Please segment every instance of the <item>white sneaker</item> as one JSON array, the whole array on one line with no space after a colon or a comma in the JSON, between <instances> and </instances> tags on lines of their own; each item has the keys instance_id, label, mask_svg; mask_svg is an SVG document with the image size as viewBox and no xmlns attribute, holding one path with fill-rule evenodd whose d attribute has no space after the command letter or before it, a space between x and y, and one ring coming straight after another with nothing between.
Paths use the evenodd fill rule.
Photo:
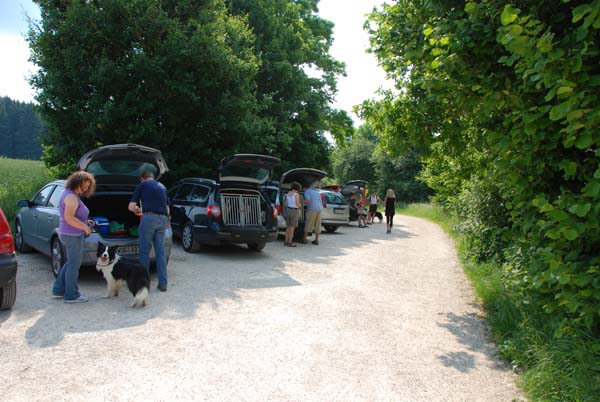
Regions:
<instances>
[{"instance_id":1,"label":"white sneaker","mask_svg":"<svg viewBox=\"0 0 600 402\"><path fill-rule=\"evenodd\" d=\"M89 301L88 297L83 295L80 295L77 299L69 300L64 300L65 303L84 303Z\"/></svg>"}]
</instances>

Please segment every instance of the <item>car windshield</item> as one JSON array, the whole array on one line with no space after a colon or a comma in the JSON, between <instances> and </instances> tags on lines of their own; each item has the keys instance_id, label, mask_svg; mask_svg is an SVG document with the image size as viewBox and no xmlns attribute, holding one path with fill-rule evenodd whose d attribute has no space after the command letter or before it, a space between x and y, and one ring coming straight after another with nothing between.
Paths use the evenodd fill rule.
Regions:
<instances>
[{"instance_id":1,"label":"car windshield","mask_svg":"<svg viewBox=\"0 0 600 402\"><path fill-rule=\"evenodd\" d=\"M255 179L259 181L263 181L267 180L271 173L270 169L258 167L252 164L229 164L223 168L221 173L221 177L237 177Z\"/></svg>"},{"instance_id":2,"label":"car windshield","mask_svg":"<svg viewBox=\"0 0 600 402\"><path fill-rule=\"evenodd\" d=\"M124 160L102 160L98 161L95 161L89 164L86 170L96 176L127 176L140 177L143 172L148 171L152 172L154 176L157 176L158 170L156 166L150 163L138 161Z\"/></svg>"}]
</instances>

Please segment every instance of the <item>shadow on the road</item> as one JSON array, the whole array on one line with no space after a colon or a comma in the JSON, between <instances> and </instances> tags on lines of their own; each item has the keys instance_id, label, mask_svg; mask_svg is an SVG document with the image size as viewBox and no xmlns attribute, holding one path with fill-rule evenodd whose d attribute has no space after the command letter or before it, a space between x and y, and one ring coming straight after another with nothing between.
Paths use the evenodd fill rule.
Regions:
<instances>
[{"instance_id":1,"label":"shadow on the road","mask_svg":"<svg viewBox=\"0 0 600 402\"><path fill-rule=\"evenodd\" d=\"M506 370L510 368L497 357L496 350L492 342L488 340L489 336L486 325L482 318L475 313L468 313L460 315L449 313L446 315L447 321L444 323L438 323L438 326L446 329L456 337L458 341L470 351L486 355L488 361L493 362L496 369L501 370ZM450 352L436 357L447 367L451 367L459 371L466 373L474 369L476 365L474 355L467 352Z\"/></svg>"},{"instance_id":2,"label":"shadow on the road","mask_svg":"<svg viewBox=\"0 0 600 402\"><path fill-rule=\"evenodd\" d=\"M354 248L414 236L409 231L396 226L391 234L385 234L385 224L376 223L363 230L353 226L341 227L334 234L323 232L320 238L320 246L299 244L296 248L282 247L282 240L269 243L262 252L253 252L244 246L228 245L213 247L204 247L196 254L185 253L178 242L174 242L168 268L169 276L169 287L166 293L157 291L155 274L151 274L151 286L147 307L131 309L132 296L125 286L118 298L102 299L106 285L102 276L92 267L85 267L80 270L79 285L81 293L91 297L88 303L71 305L50 298L50 292L54 279L48 267L48 258L38 253L19 255L20 279L18 283L19 293L13 311L0 311L0 325L10 317L15 318L17 322L35 319L35 323L25 330L25 341L32 346L42 348L59 345L68 333L99 333L143 325L156 317L171 319L192 319L203 307L218 310L223 303L241 301L241 294L244 290L301 286L302 284L287 273L287 265L292 262L308 261L312 264L330 264L333 258L350 254Z\"/></svg>"}]
</instances>

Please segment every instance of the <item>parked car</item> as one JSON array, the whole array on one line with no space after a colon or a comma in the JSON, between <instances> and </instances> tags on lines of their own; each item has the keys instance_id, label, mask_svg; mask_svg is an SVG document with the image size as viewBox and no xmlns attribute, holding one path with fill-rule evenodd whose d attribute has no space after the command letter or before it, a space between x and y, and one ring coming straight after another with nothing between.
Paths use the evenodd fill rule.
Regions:
<instances>
[{"instance_id":1,"label":"parked car","mask_svg":"<svg viewBox=\"0 0 600 402\"><path fill-rule=\"evenodd\" d=\"M90 151L80 158L76 168L94 174L96 181L96 192L92 197L82 199L90 211L90 218L95 220L97 224L90 236L86 237L82 265L95 265L97 260L96 252L99 241L110 246L118 246L117 253L132 258L139 258L139 247L137 232L140 218L131 213L127 208L136 186L139 182L141 173L147 170L153 171L156 179L169 170L159 150L136 144L117 144L100 147ZM65 260L63 249L57 231L59 223L59 200L65 186L66 180L57 180L43 186L30 200L21 200L16 204L21 208L18 212L15 223L15 240L17 251L26 252L34 249L50 257L53 274L57 275ZM165 232L167 260L170 256L172 232L169 223ZM151 254L151 262L155 262L155 257L152 249Z\"/></svg>"},{"instance_id":2,"label":"parked car","mask_svg":"<svg viewBox=\"0 0 600 402\"><path fill-rule=\"evenodd\" d=\"M17 260L15 254L13 239L10 227L2 209L0 207L0 310L10 309L15 304L17 287L16 286Z\"/></svg>"},{"instance_id":3,"label":"parked car","mask_svg":"<svg viewBox=\"0 0 600 402\"><path fill-rule=\"evenodd\" d=\"M364 180L351 180L346 183L342 188L340 192L344 198L346 202L349 206L351 195L360 193L364 198L365 194L365 190L368 182ZM357 221L358 217L356 211L350 208L349 219L351 221Z\"/></svg>"},{"instance_id":4,"label":"parked car","mask_svg":"<svg viewBox=\"0 0 600 402\"><path fill-rule=\"evenodd\" d=\"M320 189L319 191L324 204L324 208L321 213L321 223L324 229L328 232L333 233L340 227L348 224L350 216L349 217L350 211L349 206L340 193L333 191Z\"/></svg>"},{"instance_id":5,"label":"parked car","mask_svg":"<svg viewBox=\"0 0 600 402\"><path fill-rule=\"evenodd\" d=\"M265 247L266 243L277 238L277 224L278 210L273 207L268 195L261 190L260 186L268 181L272 173L272 169L280 163L280 159L270 156L251 154L237 154L221 162L218 181L204 178L186 178L175 183L169 191L169 197L171 201L171 225L176 236L181 238L184 250L191 252L198 251L201 245L236 244L246 244L251 250L260 251Z\"/></svg>"}]
</instances>

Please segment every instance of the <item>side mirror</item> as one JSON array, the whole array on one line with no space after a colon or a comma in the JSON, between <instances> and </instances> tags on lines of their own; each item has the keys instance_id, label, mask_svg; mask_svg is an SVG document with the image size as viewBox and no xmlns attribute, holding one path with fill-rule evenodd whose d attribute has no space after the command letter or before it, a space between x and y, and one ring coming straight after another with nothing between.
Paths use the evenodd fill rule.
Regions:
<instances>
[{"instance_id":1,"label":"side mirror","mask_svg":"<svg viewBox=\"0 0 600 402\"><path fill-rule=\"evenodd\" d=\"M29 200L25 199L21 200L20 199L17 203L17 207L21 208L26 207L30 207L31 205Z\"/></svg>"}]
</instances>

